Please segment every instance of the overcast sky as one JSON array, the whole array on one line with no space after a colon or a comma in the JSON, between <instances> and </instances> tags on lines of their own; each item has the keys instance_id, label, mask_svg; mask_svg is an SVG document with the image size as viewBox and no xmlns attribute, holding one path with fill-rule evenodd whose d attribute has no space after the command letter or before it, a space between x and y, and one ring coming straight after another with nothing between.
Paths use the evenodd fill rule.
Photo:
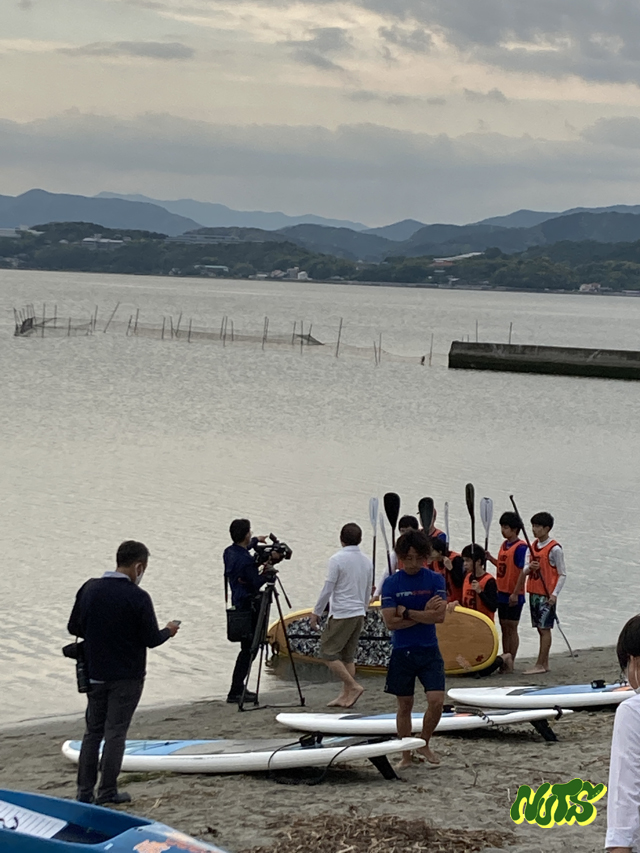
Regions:
<instances>
[{"instance_id":1,"label":"overcast sky","mask_svg":"<svg viewBox=\"0 0 640 853\"><path fill-rule=\"evenodd\" d=\"M378 225L410 217L426 222L468 222L522 208L558 210L579 205L640 204L640 4L631 0L226 0L2 0L0 16L0 193L14 195L36 186L55 192L91 194L104 190L166 198L191 197L244 209L281 210L289 214L315 213Z\"/></svg>"}]
</instances>

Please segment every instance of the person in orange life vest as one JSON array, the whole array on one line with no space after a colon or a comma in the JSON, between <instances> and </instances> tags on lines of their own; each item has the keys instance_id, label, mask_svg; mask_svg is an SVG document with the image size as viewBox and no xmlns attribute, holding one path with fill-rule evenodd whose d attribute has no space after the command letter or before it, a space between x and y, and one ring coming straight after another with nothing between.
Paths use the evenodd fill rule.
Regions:
<instances>
[{"instance_id":1,"label":"person in orange life vest","mask_svg":"<svg viewBox=\"0 0 640 853\"><path fill-rule=\"evenodd\" d=\"M429 531L425 531L430 539L437 538L441 539L444 542L446 542L446 533L435 526L435 522L437 517L437 512L434 507L432 522Z\"/></svg>"},{"instance_id":2,"label":"person in orange life vest","mask_svg":"<svg viewBox=\"0 0 640 853\"><path fill-rule=\"evenodd\" d=\"M382 571L377 584L372 600L376 600L381 596L383 584L386 578L398 571L399 567L398 558L393 548L390 553L390 566L384 561ZM410 530L419 530L419 523L417 517L410 515L405 515L399 519L398 526L399 537Z\"/></svg>"},{"instance_id":3,"label":"person in orange life vest","mask_svg":"<svg viewBox=\"0 0 640 853\"><path fill-rule=\"evenodd\" d=\"M427 567L437 572L445 578L447 591L447 602L462 603L462 588L464 577L464 566L462 556L451 551L442 539L435 537L430 540L431 550L431 556Z\"/></svg>"},{"instance_id":4,"label":"person in orange life vest","mask_svg":"<svg viewBox=\"0 0 640 853\"><path fill-rule=\"evenodd\" d=\"M498 604L498 591L495 578L486 569L485 549L476 544L467 546L462 550L465 572L462 601L463 606L481 613L493 621ZM477 673L481 677L487 676L498 670L502 673L513 672L513 656L504 650L502 655L497 657L492 665Z\"/></svg>"},{"instance_id":5,"label":"person in orange life vest","mask_svg":"<svg viewBox=\"0 0 640 853\"><path fill-rule=\"evenodd\" d=\"M521 521L515 512L507 511L500 518L501 531L505 541L501 544L497 559L486 551L487 560L497 567L496 578L498 593L498 614L501 628L503 650L512 655L515 662L519 644L518 626L525 600L524 589L526 579L523 572L527 553L527 545L519 536L521 529Z\"/></svg>"},{"instance_id":6,"label":"person in orange life vest","mask_svg":"<svg viewBox=\"0 0 640 853\"><path fill-rule=\"evenodd\" d=\"M529 601L533 628L537 628L540 639L538 658L534 667L523 674L539 674L549 671L549 655L552 642L551 630L555 621L557 600L566 580L566 572L563 549L557 541L549 537L554 524L554 518L549 512L540 512L531 517L532 532L535 538L532 544L533 554L528 553L525 563L526 589L529 594Z\"/></svg>"}]
</instances>

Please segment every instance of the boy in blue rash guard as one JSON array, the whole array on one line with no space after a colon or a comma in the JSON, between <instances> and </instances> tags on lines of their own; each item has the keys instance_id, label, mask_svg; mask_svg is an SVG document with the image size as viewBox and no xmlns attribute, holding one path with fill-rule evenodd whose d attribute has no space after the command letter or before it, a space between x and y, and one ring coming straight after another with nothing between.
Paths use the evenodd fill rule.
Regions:
<instances>
[{"instance_id":1,"label":"boy in blue rash guard","mask_svg":"<svg viewBox=\"0 0 640 853\"><path fill-rule=\"evenodd\" d=\"M440 759L429 747L430 739L441 717L445 693L444 664L438 646L435 625L445 620L447 597L445 579L439 574L423 566L431 551L429 539L423 532L410 530L398 539L395 550L403 568L385 580L382 591L382 613L386 626L392 633L393 650L389 664L385 690L397 697L397 733L400 738L410 736L416 676L425 690L428 704L420 736L425 740L426 746L416 751L431 764L440 764ZM399 767L403 768L411 765L412 759L411 752L404 752Z\"/></svg>"}]
</instances>

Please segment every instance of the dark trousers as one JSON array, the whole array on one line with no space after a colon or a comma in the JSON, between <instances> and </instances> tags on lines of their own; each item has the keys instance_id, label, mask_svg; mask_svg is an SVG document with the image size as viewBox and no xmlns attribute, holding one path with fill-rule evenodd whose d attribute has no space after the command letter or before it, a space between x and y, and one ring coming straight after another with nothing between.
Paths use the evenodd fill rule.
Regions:
<instances>
[{"instance_id":1,"label":"dark trousers","mask_svg":"<svg viewBox=\"0 0 640 853\"><path fill-rule=\"evenodd\" d=\"M121 768L127 734L132 718L141 696L144 683L143 679L127 679L93 684L87 696L86 726L80 754L77 781L77 793L79 799L90 799L94 792L100 765L101 777L97 797L109 797L117 792L117 779ZM104 737L104 744L101 761L99 758L100 746Z\"/></svg>"},{"instance_id":2,"label":"dark trousers","mask_svg":"<svg viewBox=\"0 0 640 853\"><path fill-rule=\"evenodd\" d=\"M242 693L245 680L249 670L252 658L251 654L252 638L241 640L240 647L233 673L231 686L229 692L229 696L238 696Z\"/></svg>"}]
</instances>

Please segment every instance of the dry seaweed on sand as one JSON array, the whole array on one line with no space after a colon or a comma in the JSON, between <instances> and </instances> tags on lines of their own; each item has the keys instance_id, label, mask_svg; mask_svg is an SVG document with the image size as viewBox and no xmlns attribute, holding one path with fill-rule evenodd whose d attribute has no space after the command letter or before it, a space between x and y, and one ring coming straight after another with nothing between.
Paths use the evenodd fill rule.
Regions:
<instances>
[{"instance_id":1,"label":"dry seaweed on sand","mask_svg":"<svg viewBox=\"0 0 640 853\"><path fill-rule=\"evenodd\" d=\"M512 833L489 830L467 830L435 828L423 820L416 819L410 820L391 815L369 816L352 809L349 814L324 813L313 817L292 817L288 822L282 817L268 825L270 830L275 828L273 844L257 847L242 853L307 853L311 850L320 853L405 853L410 851L430 853L475 853L491 847L503 847L516 841Z\"/></svg>"}]
</instances>

